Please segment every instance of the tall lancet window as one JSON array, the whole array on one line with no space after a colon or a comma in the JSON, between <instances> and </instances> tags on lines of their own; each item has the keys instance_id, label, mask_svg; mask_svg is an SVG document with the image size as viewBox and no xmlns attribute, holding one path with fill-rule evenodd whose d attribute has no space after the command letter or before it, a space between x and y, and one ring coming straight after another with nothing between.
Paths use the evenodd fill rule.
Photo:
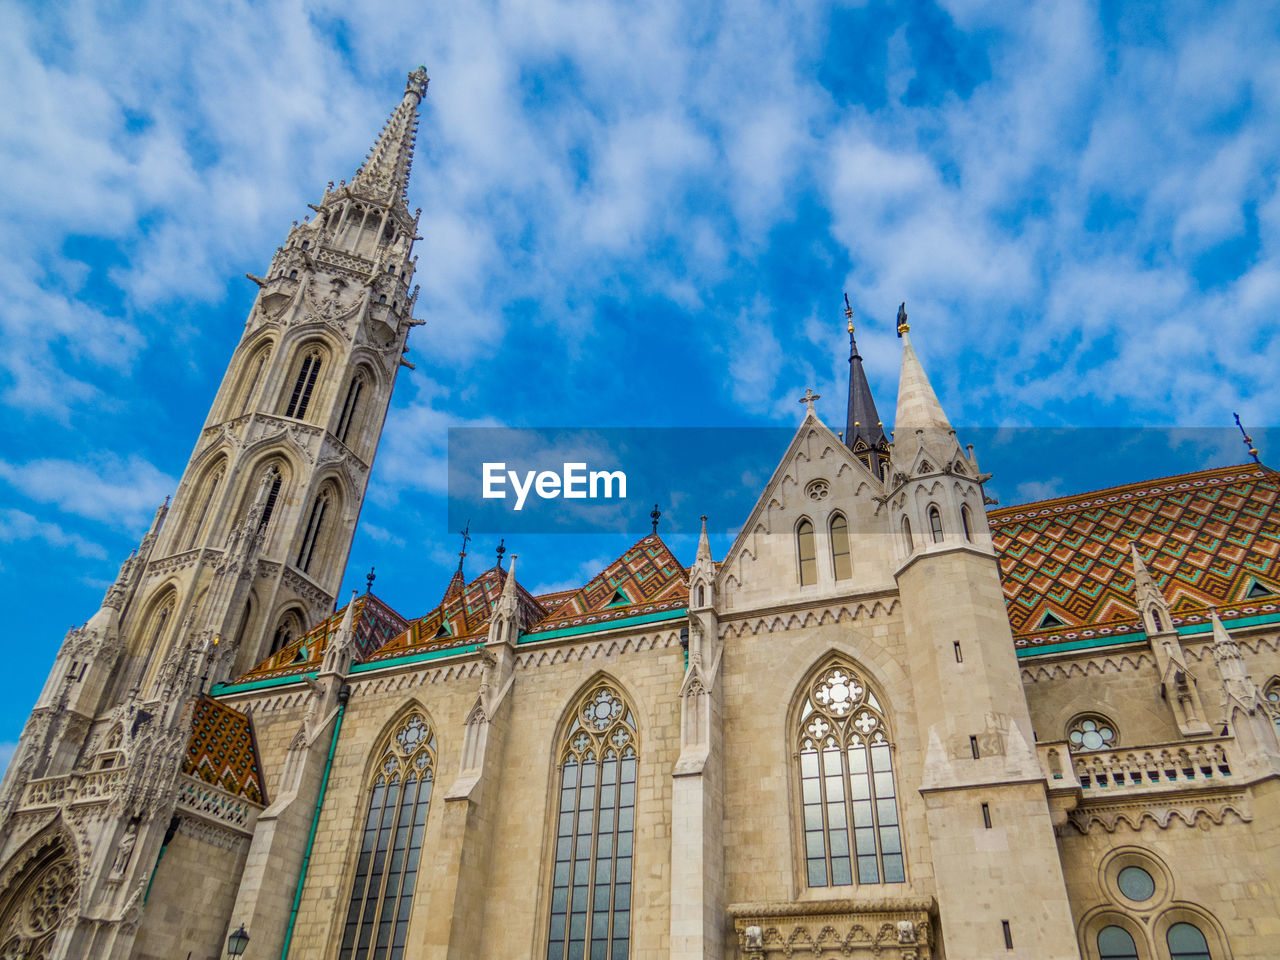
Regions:
<instances>
[{"instance_id":1,"label":"tall lancet window","mask_svg":"<svg viewBox=\"0 0 1280 960\"><path fill-rule=\"evenodd\" d=\"M209 512L223 478L225 467L219 466L205 483L200 495L199 505L193 517L186 543L186 549L190 549L196 545L204 529Z\"/></svg>"},{"instance_id":2,"label":"tall lancet window","mask_svg":"<svg viewBox=\"0 0 1280 960\"><path fill-rule=\"evenodd\" d=\"M423 715L413 712L402 721L386 743L370 789L369 801L339 955L340 960L401 960L404 954L411 904L418 872L425 825L434 779L435 737Z\"/></svg>"},{"instance_id":3,"label":"tall lancet window","mask_svg":"<svg viewBox=\"0 0 1280 960\"><path fill-rule=\"evenodd\" d=\"M312 561L325 517L330 501L330 491L326 488L319 493L313 503L297 558L297 566L304 572L308 572Z\"/></svg>"},{"instance_id":4,"label":"tall lancet window","mask_svg":"<svg viewBox=\"0 0 1280 960\"><path fill-rule=\"evenodd\" d=\"M318 350L313 350L304 355L285 413L286 417L304 418L308 407L321 365L322 356Z\"/></svg>"},{"instance_id":5,"label":"tall lancet window","mask_svg":"<svg viewBox=\"0 0 1280 960\"><path fill-rule=\"evenodd\" d=\"M264 482L268 484L268 490L262 516L259 522L259 529L265 529L270 522L279 494L282 483L282 475L280 469L274 465L269 467L265 476Z\"/></svg>"},{"instance_id":6,"label":"tall lancet window","mask_svg":"<svg viewBox=\"0 0 1280 960\"><path fill-rule=\"evenodd\" d=\"M797 745L808 886L818 887L861 884L904 882L905 874L894 781L892 747L881 706L848 662L837 658L822 668L808 685L800 712Z\"/></svg>"},{"instance_id":7,"label":"tall lancet window","mask_svg":"<svg viewBox=\"0 0 1280 960\"><path fill-rule=\"evenodd\" d=\"M797 549L800 581L800 585L810 585L817 582L817 566L814 527L812 522L808 518L804 518L797 524L796 531Z\"/></svg>"},{"instance_id":8,"label":"tall lancet window","mask_svg":"<svg viewBox=\"0 0 1280 960\"><path fill-rule=\"evenodd\" d=\"M361 394L364 388L365 378L363 374L357 373L350 383L344 403L336 432L339 440L346 444L357 411Z\"/></svg>"},{"instance_id":9,"label":"tall lancet window","mask_svg":"<svg viewBox=\"0 0 1280 960\"><path fill-rule=\"evenodd\" d=\"M943 527L939 509L935 506L931 506L928 514L932 539L936 543L941 543L944 539Z\"/></svg>"},{"instance_id":10,"label":"tall lancet window","mask_svg":"<svg viewBox=\"0 0 1280 960\"><path fill-rule=\"evenodd\" d=\"M638 742L634 715L619 691L608 681L593 684L575 706L573 719L560 747L557 829L547 960L625 960L629 955L633 841Z\"/></svg>"},{"instance_id":11,"label":"tall lancet window","mask_svg":"<svg viewBox=\"0 0 1280 960\"><path fill-rule=\"evenodd\" d=\"M838 581L851 578L851 560L847 520L843 514L837 513L832 518L830 522L830 538L832 554L834 579Z\"/></svg>"}]
</instances>

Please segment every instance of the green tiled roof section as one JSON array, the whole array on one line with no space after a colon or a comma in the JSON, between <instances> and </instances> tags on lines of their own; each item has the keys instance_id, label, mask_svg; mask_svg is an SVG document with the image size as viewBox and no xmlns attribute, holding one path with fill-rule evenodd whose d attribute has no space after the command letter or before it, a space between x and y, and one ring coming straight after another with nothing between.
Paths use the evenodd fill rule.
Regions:
<instances>
[{"instance_id":1,"label":"green tiled roof section","mask_svg":"<svg viewBox=\"0 0 1280 960\"><path fill-rule=\"evenodd\" d=\"M601 621L527 634L522 633L518 640L521 644L608 630L649 623L683 619L687 616L687 608L678 608L654 613Z\"/></svg>"},{"instance_id":2,"label":"green tiled roof section","mask_svg":"<svg viewBox=\"0 0 1280 960\"><path fill-rule=\"evenodd\" d=\"M1147 635L1141 630L1133 632L1103 637L1086 638L1058 643L1048 646L1027 646L1016 649L1016 655L1020 659L1043 655L1049 655L1076 650L1125 645L1147 641ZM1224 626L1229 630L1280 623L1280 614L1264 614L1224 621ZM1212 622L1184 625L1177 628L1178 636L1194 636L1212 632Z\"/></svg>"}]
</instances>

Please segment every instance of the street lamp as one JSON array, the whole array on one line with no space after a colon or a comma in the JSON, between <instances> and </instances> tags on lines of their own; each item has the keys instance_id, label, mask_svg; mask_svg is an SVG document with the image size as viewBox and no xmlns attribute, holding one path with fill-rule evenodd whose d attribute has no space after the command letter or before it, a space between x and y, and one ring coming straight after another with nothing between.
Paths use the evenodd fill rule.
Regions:
<instances>
[{"instance_id":1,"label":"street lamp","mask_svg":"<svg viewBox=\"0 0 1280 960\"><path fill-rule=\"evenodd\" d=\"M227 950L230 957L239 957L243 954L250 939L242 923L237 930L230 934L227 943Z\"/></svg>"}]
</instances>

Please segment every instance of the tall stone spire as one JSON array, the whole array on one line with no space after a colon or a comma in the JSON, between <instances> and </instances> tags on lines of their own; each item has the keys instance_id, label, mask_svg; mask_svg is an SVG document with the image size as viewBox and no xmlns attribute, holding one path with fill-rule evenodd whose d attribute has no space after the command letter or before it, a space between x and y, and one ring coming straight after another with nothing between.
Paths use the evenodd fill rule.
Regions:
<instances>
[{"instance_id":1,"label":"tall stone spire","mask_svg":"<svg viewBox=\"0 0 1280 960\"><path fill-rule=\"evenodd\" d=\"M383 202L406 202L406 194L418 126L418 106L426 91L429 80L425 67L421 66L408 76L406 87L402 100L393 111L372 148L351 183L352 192L372 200Z\"/></svg>"},{"instance_id":2,"label":"tall stone spire","mask_svg":"<svg viewBox=\"0 0 1280 960\"><path fill-rule=\"evenodd\" d=\"M854 336L855 329L852 321L853 313L846 293L845 298L845 313L850 343L850 367L846 427L844 437L846 445L852 450L859 441L869 448L879 447L887 441L873 398Z\"/></svg>"},{"instance_id":3,"label":"tall stone spire","mask_svg":"<svg viewBox=\"0 0 1280 960\"><path fill-rule=\"evenodd\" d=\"M894 427L896 440L903 440L910 431L919 430L950 433L952 428L914 350L909 334L905 311L900 308L899 319L899 333L903 341L903 349L899 389Z\"/></svg>"}]
</instances>

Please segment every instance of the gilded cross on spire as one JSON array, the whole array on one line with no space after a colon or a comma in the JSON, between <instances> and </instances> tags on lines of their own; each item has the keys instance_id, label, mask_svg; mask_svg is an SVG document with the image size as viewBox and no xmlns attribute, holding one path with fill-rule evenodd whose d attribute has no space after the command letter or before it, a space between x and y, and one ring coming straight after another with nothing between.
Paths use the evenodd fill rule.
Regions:
<instances>
[{"instance_id":1,"label":"gilded cross on spire","mask_svg":"<svg viewBox=\"0 0 1280 960\"><path fill-rule=\"evenodd\" d=\"M847 329L851 336L854 332L854 326L852 321L853 313L847 293L846 291L844 294L845 311L845 315L847 322Z\"/></svg>"},{"instance_id":2,"label":"gilded cross on spire","mask_svg":"<svg viewBox=\"0 0 1280 960\"><path fill-rule=\"evenodd\" d=\"M469 530L469 518L463 531L461 531L462 541L462 547L459 554L459 570L461 571L463 567L463 562L467 554L467 546L470 539Z\"/></svg>"},{"instance_id":3,"label":"gilded cross on spire","mask_svg":"<svg viewBox=\"0 0 1280 960\"><path fill-rule=\"evenodd\" d=\"M806 415L814 415L814 409L813 405L815 401L821 398L821 394L815 394L811 388L806 388L806 392L804 396L800 398L798 402L807 404Z\"/></svg>"}]
</instances>

